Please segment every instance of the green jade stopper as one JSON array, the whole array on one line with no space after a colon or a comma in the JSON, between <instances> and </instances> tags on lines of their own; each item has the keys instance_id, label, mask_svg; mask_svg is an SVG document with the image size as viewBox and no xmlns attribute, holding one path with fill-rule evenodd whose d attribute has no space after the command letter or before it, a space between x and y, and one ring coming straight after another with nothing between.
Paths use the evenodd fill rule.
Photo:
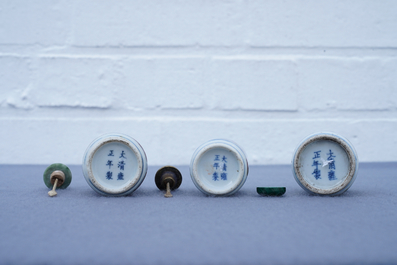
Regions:
<instances>
[{"instance_id":1,"label":"green jade stopper","mask_svg":"<svg viewBox=\"0 0 397 265\"><path fill-rule=\"evenodd\" d=\"M286 188L284 187L257 187L257 192L259 195L266 196L281 196L286 192Z\"/></svg>"},{"instance_id":2,"label":"green jade stopper","mask_svg":"<svg viewBox=\"0 0 397 265\"><path fill-rule=\"evenodd\" d=\"M51 197L56 196L57 194L55 190L57 188L61 189L65 189L70 185L72 178L72 174L69 168L63 164L59 163L55 163L46 168L46 169L43 174L43 180L46 186L52 190L47 193Z\"/></svg>"}]
</instances>

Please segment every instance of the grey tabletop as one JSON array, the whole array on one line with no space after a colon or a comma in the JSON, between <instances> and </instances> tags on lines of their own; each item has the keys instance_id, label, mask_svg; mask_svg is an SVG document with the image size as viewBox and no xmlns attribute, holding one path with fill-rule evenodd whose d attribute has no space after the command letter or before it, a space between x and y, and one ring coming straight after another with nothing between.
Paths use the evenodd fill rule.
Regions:
<instances>
[{"instance_id":1,"label":"grey tabletop","mask_svg":"<svg viewBox=\"0 0 397 265\"><path fill-rule=\"evenodd\" d=\"M397 163L365 163L360 165L358 177L352 187L343 195L335 197L312 196L301 189L293 178L290 166L251 166L247 181L239 192L229 197L210 197L203 194L192 183L187 165L178 167L184 176L181 187L173 192L174 198L163 198L163 192L156 188L154 181L155 172L161 167L150 167L143 185L131 195L124 197L104 197L94 192L84 180L80 166L69 166L74 176L71 185L65 190L59 190L56 197L49 197L41 175L47 166L0 166L0 264L304 264L397 264ZM257 186L285 186L287 191L283 197L261 197L256 192Z\"/></svg>"}]
</instances>

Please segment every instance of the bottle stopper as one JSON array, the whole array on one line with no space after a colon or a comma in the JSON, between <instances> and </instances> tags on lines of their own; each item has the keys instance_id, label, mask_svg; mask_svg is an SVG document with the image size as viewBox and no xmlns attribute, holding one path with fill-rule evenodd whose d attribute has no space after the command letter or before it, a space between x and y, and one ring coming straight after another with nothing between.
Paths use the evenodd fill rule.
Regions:
<instances>
[{"instance_id":1,"label":"bottle stopper","mask_svg":"<svg viewBox=\"0 0 397 265\"><path fill-rule=\"evenodd\" d=\"M257 192L259 195L266 196L281 196L286 193L286 188L284 187L257 187Z\"/></svg>"},{"instance_id":2,"label":"bottle stopper","mask_svg":"<svg viewBox=\"0 0 397 265\"><path fill-rule=\"evenodd\" d=\"M163 196L169 198L174 196L171 194L171 190L173 190L178 189L182 182L182 176L180 172L177 168L170 166L165 166L157 171L155 177L155 182L157 187L161 190L166 190L166 192Z\"/></svg>"},{"instance_id":3,"label":"bottle stopper","mask_svg":"<svg viewBox=\"0 0 397 265\"><path fill-rule=\"evenodd\" d=\"M48 193L49 196L52 197L57 195L56 189L65 189L70 185L72 178L72 174L69 168L63 164L59 163L55 163L46 168L43 175L43 179L46 186L51 189Z\"/></svg>"}]
</instances>

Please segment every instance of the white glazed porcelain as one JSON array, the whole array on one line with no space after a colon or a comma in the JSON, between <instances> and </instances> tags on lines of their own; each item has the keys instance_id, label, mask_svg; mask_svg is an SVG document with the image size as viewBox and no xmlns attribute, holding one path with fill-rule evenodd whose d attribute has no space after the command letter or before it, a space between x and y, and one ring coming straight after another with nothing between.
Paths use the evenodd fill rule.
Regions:
<instances>
[{"instance_id":1,"label":"white glazed porcelain","mask_svg":"<svg viewBox=\"0 0 397 265\"><path fill-rule=\"evenodd\" d=\"M238 191L245 183L248 173L248 163L244 152L238 145L230 141L222 139L216 139L207 142L198 147L192 157L190 165L190 173L193 182L199 190L208 195L230 195Z\"/></svg>"},{"instance_id":2,"label":"white glazed porcelain","mask_svg":"<svg viewBox=\"0 0 397 265\"><path fill-rule=\"evenodd\" d=\"M83 158L83 173L86 180L90 187L97 192L103 195L110 196L121 196L130 194L140 186L146 176L147 170L147 160L145 152L139 143L132 138L126 135L118 133L109 133L101 136L95 139L88 147Z\"/></svg>"},{"instance_id":3,"label":"white glazed porcelain","mask_svg":"<svg viewBox=\"0 0 397 265\"><path fill-rule=\"evenodd\" d=\"M306 191L313 194L328 195L339 195L348 190L353 183L358 173L358 160L356 152L350 142L346 139L334 133L325 133L316 133L307 137L300 143L295 152L292 161L294 177L298 184Z\"/></svg>"}]
</instances>

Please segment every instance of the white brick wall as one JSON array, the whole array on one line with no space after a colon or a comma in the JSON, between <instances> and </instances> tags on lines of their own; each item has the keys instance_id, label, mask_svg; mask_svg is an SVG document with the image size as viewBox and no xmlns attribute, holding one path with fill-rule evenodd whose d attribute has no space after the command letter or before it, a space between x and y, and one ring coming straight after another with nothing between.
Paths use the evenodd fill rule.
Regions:
<instances>
[{"instance_id":1,"label":"white brick wall","mask_svg":"<svg viewBox=\"0 0 397 265\"><path fill-rule=\"evenodd\" d=\"M397 1L313 1L208 1L63 1L12 1L0 2L0 164L47 164L57 162L79 165L86 147L93 139L106 132L117 131L128 134L140 142L147 153L150 165L188 164L195 148L208 139L223 137L235 141L246 151L250 164L285 164L290 162L293 151L302 138L317 131L332 131L347 137L356 148L361 162L397 161L397 44Z\"/></svg>"}]
</instances>

